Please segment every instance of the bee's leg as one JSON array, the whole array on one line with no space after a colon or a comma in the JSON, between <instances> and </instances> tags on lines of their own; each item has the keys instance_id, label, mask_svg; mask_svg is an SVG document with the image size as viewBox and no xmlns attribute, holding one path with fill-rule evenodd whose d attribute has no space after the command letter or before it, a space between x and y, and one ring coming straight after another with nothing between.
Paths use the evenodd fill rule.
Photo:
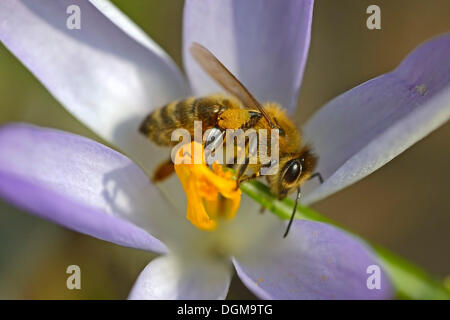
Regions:
<instances>
[{"instance_id":1,"label":"bee's leg","mask_svg":"<svg viewBox=\"0 0 450 320\"><path fill-rule=\"evenodd\" d=\"M169 159L160 164L156 169L153 174L152 179L153 182L160 182L164 180L170 176L174 171L174 165L171 158L169 158Z\"/></svg>"},{"instance_id":2,"label":"bee's leg","mask_svg":"<svg viewBox=\"0 0 450 320\"><path fill-rule=\"evenodd\" d=\"M252 111L248 111L250 118L250 119L243 127L247 128L251 128L260 120L262 115L261 114L260 112Z\"/></svg>"},{"instance_id":3,"label":"bee's leg","mask_svg":"<svg viewBox=\"0 0 450 320\"><path fill-rule=\"evenodd\" d=\"M311 180L316 177L318 178L320 183L322 184L324 181L322 175L318 172L314 173L307 179L310 180Z\"/></svg>"},{"instance_id":4,"label":"bee's leg","mask_svg":"<svg viewBox=\"0 0 450 320\"><path fill-rule=\"evenodd\" d=\"M258 147L258 139L251 139L249 138L246 142L245 148L244 152L246 153L246 157L243 165L239 166L238 169L238 174L236 180L237 184L235 189L239 188L241 182L248 180L253 179L259 176L260 175L260 171L259 170L255 173L254 174L244 178L244 174L248 167L250 163L250 158L254 159L257 153Z\"/></svg>"},{"instance_id":5,"label":"bee's leg","mask_svg":"<svg viewBox=\"0 0 450 320\"><path fill-rule=\"evenodd\" d=\"M260 172L257 172L253 174L252 175L241 178L238 185L237 184L237 188L239 188L240 184L247 181L255 179L259 177L260 177ZM263 214L266 208L263 206L261 206L259 212L261 214Z\"/></svg>"},{"instance_id":6,"label":"bee's leg","mask_svg":"<svg viewBox=\"0 0 450 320\"><path fill-rule=\"evenodd\" d=\"M239 181L239 185L244 182L258 178L260 175L260 173L258 172L256 173L255 173L249 176L242 177Z\"/></svg>"},{"instance_id":7,"label":"bee's leg","mask_svg":"<svg viewBox=\"0 0 450 320\"><path fill-rule=\"evenodd\" d=\"M240 184L242 181L244 175L249 165L249 159L250 158L246 157L244 163L245 164L239 165L237 170L238 174L236 178L236 190L239 188Z\"/></svg>"}]
</instances>

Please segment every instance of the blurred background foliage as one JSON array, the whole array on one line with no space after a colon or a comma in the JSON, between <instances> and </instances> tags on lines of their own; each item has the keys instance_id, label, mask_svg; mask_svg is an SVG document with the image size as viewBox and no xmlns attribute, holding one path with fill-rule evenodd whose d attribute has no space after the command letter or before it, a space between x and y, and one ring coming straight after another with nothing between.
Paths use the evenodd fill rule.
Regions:
<instances>
[{"instance_id":1,"label":"blurred background foliage","mask_svg":"<svg viewBox=\"0 0 450 320\"><path fill-rule=\"evenodd\" d=\"M373 242L379 244L408 259L444 280L450 273L450 203L449 192L450 170L450 152L449 147L450 127L448 123L369 177L313 206L318 211ZM328 100L362 82L393 69L417 45L435 35L450 31L450 0L405 0L387 1L342 0L338 1L316 0L310 52L300 96L297 117L299 126ZM19 210L0 200L0 299L87 299L92 298L125 299L139 273L154 255L149 253L121 247L67 230ZM0 124L13 121L27 122L77 133L101 141L95 135L69 115L32 75L0 43ZM170 54L178 65L182 67L181 52L182 0L114 0L113 2L127 14ZM66 290L66 267L72 264L80 265L82 273L82 290ZM382 30L371 30L366 29L366 9L372 3L381 7ZM236 278L227 297L232 299L253 297Z\"/></svg>"}]
</instances>

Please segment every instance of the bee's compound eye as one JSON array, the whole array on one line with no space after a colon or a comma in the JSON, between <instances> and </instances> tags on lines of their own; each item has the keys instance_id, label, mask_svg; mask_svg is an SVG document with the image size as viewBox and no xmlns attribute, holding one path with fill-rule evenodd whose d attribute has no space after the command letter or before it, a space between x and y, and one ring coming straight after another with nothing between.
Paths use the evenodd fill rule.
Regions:
<instances>
[{"instance_id":1,"label":"bee's compound eye","mask_svg":"<svg viewBox=\"0 0 450 320\"><path fill-rule=\"evenodd\" d=\"M300 175L302 171L302 166L299 160L295 159L296 160L292 160L287 164L287 168L283 178L284 182L289 184L295 182Z\"/></svg>"}]
</instances>

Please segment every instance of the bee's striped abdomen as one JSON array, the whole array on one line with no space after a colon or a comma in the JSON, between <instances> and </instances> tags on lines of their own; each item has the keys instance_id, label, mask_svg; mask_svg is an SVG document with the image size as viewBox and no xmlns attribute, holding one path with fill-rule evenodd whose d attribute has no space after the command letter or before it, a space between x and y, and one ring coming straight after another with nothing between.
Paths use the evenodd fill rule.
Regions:
<instances>
[{"instance_id":1,"label":"bee's striped abdomen","mask_svg":"<svg viewBox=\"0 0 450 320\"><path fill-rule=\"evenodd\" d=\"M154 111L148 115L141 125L140 132L147 136L152 141L159 145L175 145L178 141L171 141L172 132L176 129L183 128L189 131L192 136L194 132L194 121L202 121L202 127L203 131L214 126L217 122L217 116L219 111L228 107L220 105L217 100L212 97L207 97L203 98L190 98L182 100L174 101Z\"/></svg>"}]
</instances>

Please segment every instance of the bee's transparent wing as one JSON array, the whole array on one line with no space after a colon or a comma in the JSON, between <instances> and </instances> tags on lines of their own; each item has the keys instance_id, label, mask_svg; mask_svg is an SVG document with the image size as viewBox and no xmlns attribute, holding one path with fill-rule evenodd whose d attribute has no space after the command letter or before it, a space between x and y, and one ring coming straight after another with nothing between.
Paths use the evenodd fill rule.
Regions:
<instances>
[{"instance_id":1,"label":"bee's transparent wing","mask_svg":"<svg viewBox=\"0 0 450 320\"><path fill-rule=\"evenodd\" d=\"M273 129L275 127L262 106L236 77L206 48L199 44L194 42L191 47L190 51L195 60L200 64L200 66L228 92L238 98L246 108L255 109L259 110Z\"/></svg>"}]
</instances>

